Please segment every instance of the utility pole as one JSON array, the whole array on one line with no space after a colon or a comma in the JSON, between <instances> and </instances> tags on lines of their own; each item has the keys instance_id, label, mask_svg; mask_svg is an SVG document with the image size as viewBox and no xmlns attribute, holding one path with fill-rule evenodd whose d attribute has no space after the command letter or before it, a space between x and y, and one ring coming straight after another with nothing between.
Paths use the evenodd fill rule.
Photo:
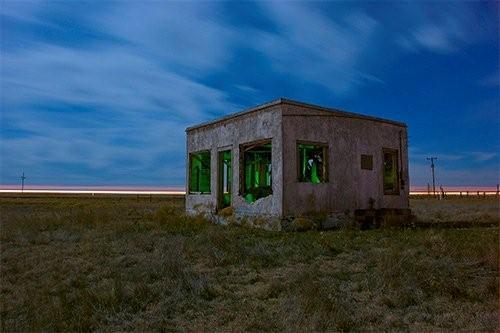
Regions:
<instances>
[{"instance_id":1,"label":"utility pole","mask_svg":"<svg viewBox=\"0 0 500 333\"><path fill-rule=\"evenodd\" d=\"M437 157L427 157L426 159L430 161L431 161L431 166L432 178L433 192L434 197L436 193L435 186L435 168L434 161L437 160Z\"/></svg>"},{"instance_id":2,"label":"utility pole","mask_svg":"<svg viewBox=\"0 0 500 333\"><path fill-rule=\"evenodd\" d=\"M20 176L22 183L22 187L21 189L23 194L24 192L24 182L26 178L24 172L23 173L21 177Z\"/></svg>"}]
</instances>

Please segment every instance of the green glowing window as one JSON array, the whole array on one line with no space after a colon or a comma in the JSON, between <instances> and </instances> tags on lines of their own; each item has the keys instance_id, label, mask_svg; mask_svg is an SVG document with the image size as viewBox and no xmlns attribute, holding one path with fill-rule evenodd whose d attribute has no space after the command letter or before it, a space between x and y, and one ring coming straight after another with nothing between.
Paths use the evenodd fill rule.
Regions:
<instances>
[{"instance_id":1,"label":"green glowing window","mask_svg":"<svg viewBox=\"0 0 500 333\"><path fill-rule=\"evenodd\" d=\"M316 183L324 183L328 181L327 167L327 154L328 148L327 144L317 143L297 142L298 166L298 181L318 184Z\"/></svg>"},{"instance_id":2,"label":"green glowing window","mask_svg":"<svg viewBox=\"0 0 500 333\"><path fill-rule=\"evenodd\" d=\"M192 153L191 152L189 161L190 165L190 170L189 193L210 193L210 180L211 176L210 167L211 160L209 151L202 151L204 152Z\"/></svg>"},{"instance_id":3,"label":"green glowing window","mask_svg":"<svg viewBox=\"0 0 500 333\"><path fill-rule=\"evenodd\" d=\"M393 149L383 149L383 186L384 194L399 194L398 187L398 151Z\"/></svg>"},{"instance_id":4,"label":"green glowing window","mask_svg":"<svg viewBox=\"0 0 500 333\"><path fill-rule=\"evenodd\" d=\"M251 203L259 199L272 194L272 152L271 154L272 146L270 140L267 140L242 146L240 150L240 175L241 193L247 202Z\"/></svg>"}]
</instances>

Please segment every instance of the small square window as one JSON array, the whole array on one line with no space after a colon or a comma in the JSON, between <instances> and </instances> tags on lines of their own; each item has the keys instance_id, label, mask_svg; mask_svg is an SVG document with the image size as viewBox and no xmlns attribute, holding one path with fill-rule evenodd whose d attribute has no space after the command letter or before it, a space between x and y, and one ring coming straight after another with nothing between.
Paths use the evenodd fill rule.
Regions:
<instances>
[{"instance_id":1,"label":"small square window","mask_svg":"<svg viewBox=\"0 0 500 333\"><path fill-rule=\"evenodd\" d=\"M324 183L328 181L327 168L328 163L327 160L327 155L328 145L319 143L297 142L298 166L298 181L317 184L318 183Z\"/></svg>"},{"instance_id":2,"label":"small square window","mask_svg":"<svg viewBox=\"0 0 500 333\"><path fill-rule=\"evenodd\" d=\"M366 170L373 170L373 157L374 156L370 155L361 154L361 169Z\"/></svg>"}]
</instances>

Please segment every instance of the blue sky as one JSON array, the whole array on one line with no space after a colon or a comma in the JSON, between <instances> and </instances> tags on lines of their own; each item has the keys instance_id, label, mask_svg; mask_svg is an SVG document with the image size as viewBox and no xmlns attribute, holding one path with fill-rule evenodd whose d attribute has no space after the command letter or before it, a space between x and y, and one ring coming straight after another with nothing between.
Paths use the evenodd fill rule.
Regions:
<instances>
[{"instance_id":1,"label":"blue sky","mask_svg":"<svg viewBox=\"0 0 500 333\"><path fill-rule=\"evenodd\" d=\"M438 185L496 185L499 181L500 124L499 105L499 4L490 2L266 2L14 1L2 0L0 9L1 39L1 156L0 184L15 184L24 170L29 184L86 185L146 185L157 186L180 185L184 183L185 127L281 97L293 99L406 122L409 127L411 185L425 185L431 177L425 156L438 156L436 171Z\"/></svg>"}]
</instances>

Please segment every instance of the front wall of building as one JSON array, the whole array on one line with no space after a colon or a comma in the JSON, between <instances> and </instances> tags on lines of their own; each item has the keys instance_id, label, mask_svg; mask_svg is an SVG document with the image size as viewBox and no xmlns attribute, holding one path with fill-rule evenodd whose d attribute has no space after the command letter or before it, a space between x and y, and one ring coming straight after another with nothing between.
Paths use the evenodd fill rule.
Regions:
<instances>
[{"instance_id":1,"label":"front wall of building","mask_svg":"<svg viewBox=\"0 0 500 333\"><path fill-rule=\"evenodd\" d=\"M283 105L283 153L284 157L283 216L305 214L312 212L320 212L324 213L350 211L369 208L371 200L374 208L408 208L409 183L408 170L407 132L405 127L377 121L330 115L327 111L315 110L298 106ZM324 143L328 143L328 182L317 184L299 182L297 172L297 140ZM382 174L383 162L382 148L397 149L400 153L399 161L401 168L400 178L404 181L404 188L400 190L399 195L384 195ZM373 155L373 170L361 170L361 154Z\"/></svg>"},{"instance_id":2,"label":"front wall of building","mask_svg":"<svg viewBox=\"0 0 500 333\"><path fill-rule=\"evenodd\" d=\"M187 132L186 180L186 212L191 213L203 212L208 213L214 213L217 208L217 194L218 152L231 149L232 153L232 205L236 214L245 215L255 215L262 214L280 216L282 212L282 146L281 123L281 106L277 105L269 108L227 120L223 122L192 130ZM239 194L240 180L239 176L240 170L239 146L256 140L271 139L272 147L272 188L273 194L248 204ZM211 194L189 194L189 153L210 150L211 154Z\"/></svg>"}]
</instances>

